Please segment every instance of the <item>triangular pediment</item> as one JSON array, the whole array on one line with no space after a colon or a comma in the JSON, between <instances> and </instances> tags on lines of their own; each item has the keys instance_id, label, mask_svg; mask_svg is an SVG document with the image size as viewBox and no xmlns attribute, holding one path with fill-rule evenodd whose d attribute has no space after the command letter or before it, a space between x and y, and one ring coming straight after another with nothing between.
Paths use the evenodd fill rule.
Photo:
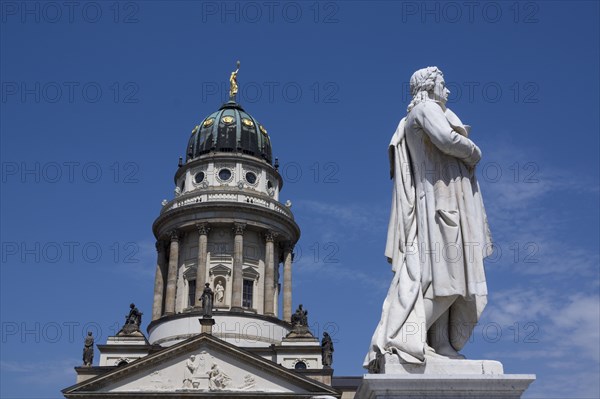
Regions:
<instances>
[{"instance_id":1,"label":"triangular pediment","mask_svg":"<svg viewBox=\"0 0 600 399\"><path fill-rule=\"evenodd\" d=\"M86 397L92 395L96 397L114 397L135 395L137 397L202 396L213 397L217 396L270 397L308 397L324 395L339 397L338 393L330 387L287 369L208 334L199 335L93 378L77 384L62 391L66 398Z\"/></svg>"},{"instance_id":2,"label":"triangular pediment","mask_svg":"<svg viewBox=\"0 0 600 399\"><path fill-rule=\"evenodd\" d=\"M230 275L232 270L228 267L222 264L219 264L209 269L209 271L211 275Z\"/></svg>"}]
</instances>

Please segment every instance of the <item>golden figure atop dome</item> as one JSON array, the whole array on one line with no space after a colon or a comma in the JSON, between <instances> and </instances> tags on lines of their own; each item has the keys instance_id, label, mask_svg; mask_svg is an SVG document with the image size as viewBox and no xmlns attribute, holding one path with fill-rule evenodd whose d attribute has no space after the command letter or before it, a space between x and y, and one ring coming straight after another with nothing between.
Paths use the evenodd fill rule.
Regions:
<instances>
[{"instance_id":1,"label":"golden figure atop dome","mask_svg":"<svg viewBox=\"0 0 600 399\"><path fill-rule=\"evenodd\" d=\"M230 82L230 87L229 96L231 101L235 101L238 92L237 75L239 71L240 65L240 61L237 61L237 69L233 72L232 72L229 80Z\"/></svg>"}]
</instances>

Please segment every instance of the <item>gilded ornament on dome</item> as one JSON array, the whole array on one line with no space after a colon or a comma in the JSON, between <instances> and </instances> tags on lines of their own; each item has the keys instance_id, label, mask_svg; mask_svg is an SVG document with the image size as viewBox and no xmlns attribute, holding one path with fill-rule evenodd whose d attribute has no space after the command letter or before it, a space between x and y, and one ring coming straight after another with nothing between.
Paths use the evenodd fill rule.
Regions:
<instances>
[{"instance_id":1,"label":"gilded ornament on dome","mask_svg":"<svg viewBox=\"0 0 600 399\"><path fill-rule=\"evenodd\" d=\"M267 135L267 130L263 127L265 126L259 125L260 131L265 135Z\"/></svg>"},{"instance_id":2,"label":"gilded ornament on dome","mask_svg":"<svg viewBox=\"0 0 600 399\"><path fill-rule=\"evenodd\" d=\"M242 118L242 123L247 126L249 127L253 127L254 125L254 124L251 120L246 118Z\"/></svg>"},{"instance_id":3,"label":"gilded ornament on dome","mask_svg":"<svg viewBox=\"0 0 600 399\"><path fill-rule=\"evenodd\" d=\"M228 115L221 117L221 121L226 124L230 124L233 123L234 119L234 117Z\"/></svg>"},{"instance_id":4,"label":"gilded ornament on dome","mask_svg":"<svg viewBox=\"0 0 600 399\"><path fill-rule=\"evenodd\" d=\"M231 101L235 101L238 91L237 76L239 71L240 65L240 61L237 61L236 66L237 67L235 71L231 73L230 78L230 85L229 96Z\"/></svg>"},{"instance_id":5,"label":"gilded ornament on dome","mask_svg":"<svg viewBox=\"0 0 600 399\"><path fill-rule=\"evenodd\" d=\"M210 118L206 119L203 123L203 127L208 127L212 126L214 122L214 118Z\"/></svg>"}]
</instances>

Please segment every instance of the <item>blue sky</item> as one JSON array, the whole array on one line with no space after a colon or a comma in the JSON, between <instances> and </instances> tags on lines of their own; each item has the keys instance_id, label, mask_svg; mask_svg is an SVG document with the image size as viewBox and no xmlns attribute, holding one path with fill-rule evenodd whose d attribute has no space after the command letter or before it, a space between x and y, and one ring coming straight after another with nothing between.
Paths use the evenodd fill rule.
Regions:
<instances>
[{"instance_id":1,"label":"blue sky","mask_svg":"<svg viewBox=\"0 0 600 399\"><path fill-rule=\"evenodd\" d=\"M118 330L132 300L145 313L145 326L151 313L155 251L151 225L160 210L160 201L173 198L173 175L193 127L225 101L227 80L236 60L241 60L239 102L268 129L285 183L280 199L289 200L302 231L294 267L294 305L304 303L314 332L329 331L335 341L335 375L358 375L392 275L383 255L391 192L386 147L409 101L407 81L415 70L432 64L441 67L451 92L449 106L473 128L471 137L482 149L483 159L477 171L498 252L485 264L490 294L488 308L464 353L469 357L501 360L507 373L537 373L527 398L591 398L600 396L599 257L599 3L590 1L476 2L193 2L189 1L91 2L0 2L2 218L0 396L4 398L59 397L59 390L75 382L74 366L80 365L84 331L92 329L99 344Z\"/></svg>"}]
</instances>

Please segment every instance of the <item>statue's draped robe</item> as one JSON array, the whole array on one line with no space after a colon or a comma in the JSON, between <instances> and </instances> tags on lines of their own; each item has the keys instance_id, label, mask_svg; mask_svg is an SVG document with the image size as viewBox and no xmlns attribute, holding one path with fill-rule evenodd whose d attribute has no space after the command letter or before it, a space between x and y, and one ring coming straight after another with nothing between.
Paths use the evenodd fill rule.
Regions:
<instances>
[{"instance_id":1,"label":"statue's draped robe","mask_svg":"<svg viewBox=\"0 0 600 399\"><path fill-rule=\"evenodd\" d=\"M467 129L452 111L442 109L435 101L425 101L416 105L400 123L389 145L390 166L394 184L385 255L391 264L394 276L383 305L381 319L373 336L369 352L364 361L365 368L380 354L393 353L399 356L401 362L420 363L425 362L425 345L427 338L424 298L459 295L448 311L450 326L448 333L452 346L459 351L467 341L487 302L487 291L483 259L491 253L491 238L479 187L473 171L465 165L473 162L474 152L478 150L472 141L467 138Z\"/></svg>"}]
</instances>

